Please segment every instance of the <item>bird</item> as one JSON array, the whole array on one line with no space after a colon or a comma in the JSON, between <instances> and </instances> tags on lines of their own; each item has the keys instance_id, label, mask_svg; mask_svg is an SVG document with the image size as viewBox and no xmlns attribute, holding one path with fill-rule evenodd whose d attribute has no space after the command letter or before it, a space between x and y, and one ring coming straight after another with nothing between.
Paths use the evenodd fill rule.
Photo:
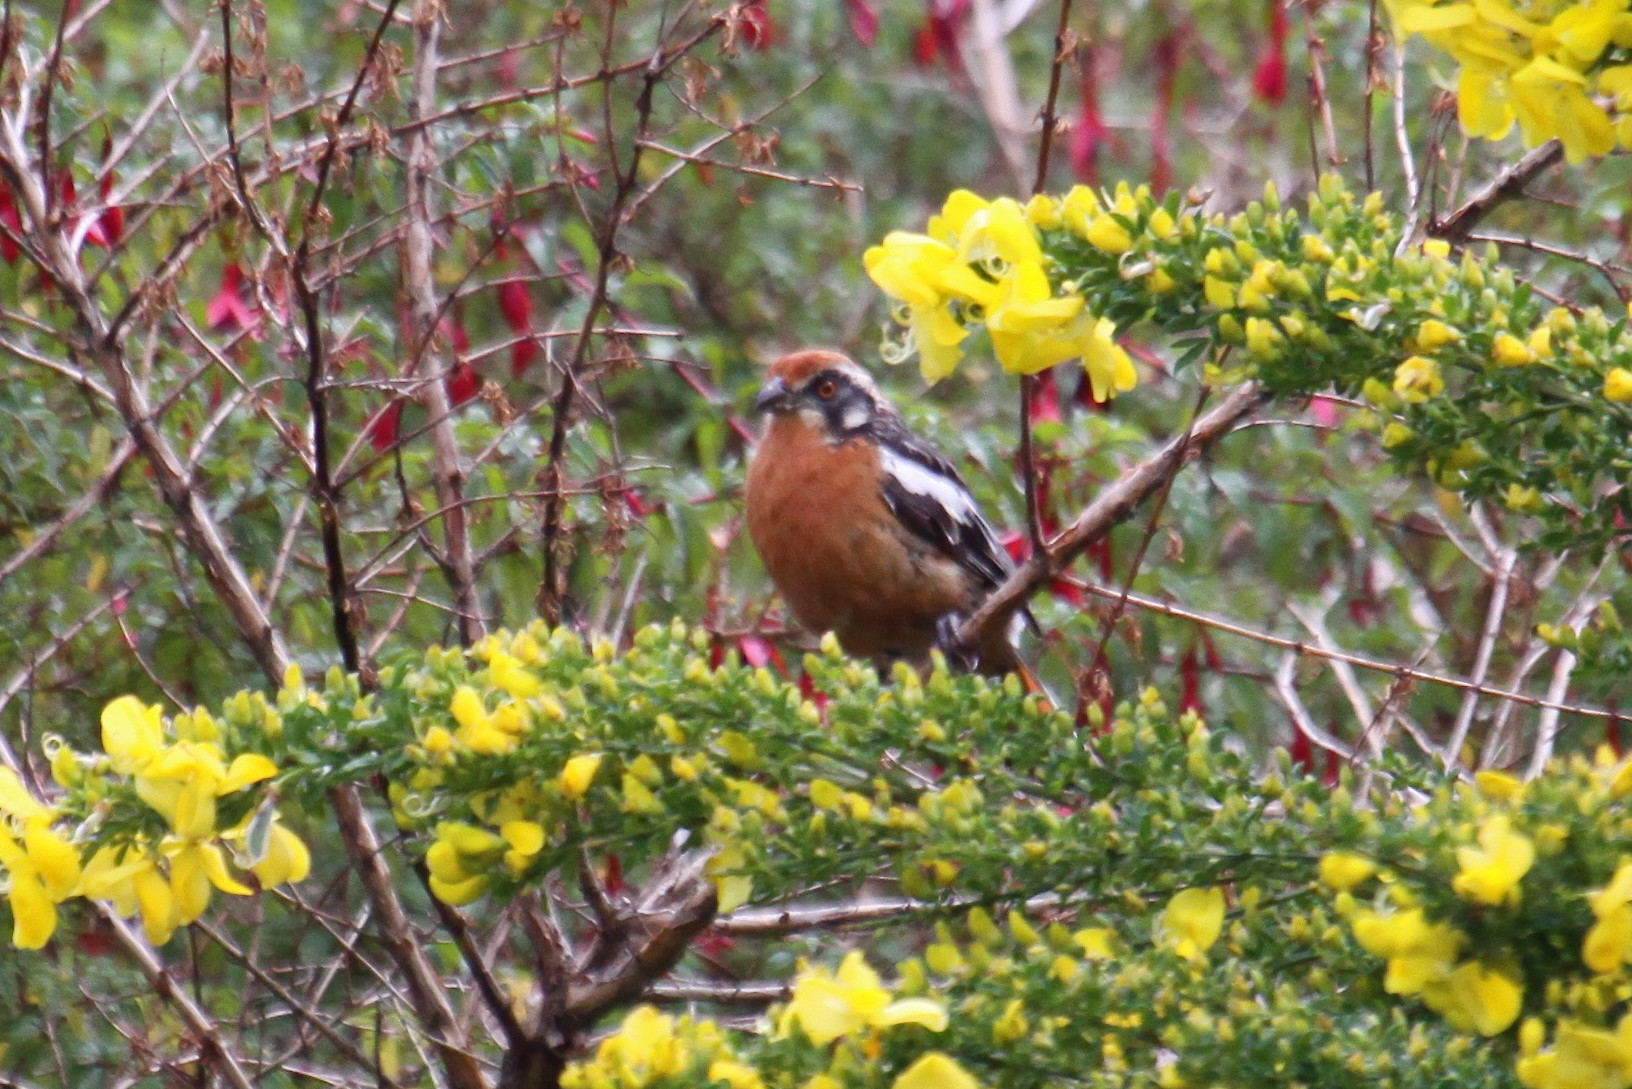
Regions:
<instances>
[{"instance_id":1,"label":"bird","mask_svg":"<svg viewBox=\"0 0 1632 1089\"><path fill-rule=\"evenodd\" d=\"M951 461L914 433L864 369L841 352L810 348L782 356L770 366L754 408L770 417L746 473L745 508L749 535L771 579L796 619L812 632L833 632L847 654L872 659L882 672L899 660L923 670L936 647L956 666L995 676L1017 671L1029 689L1035 681L1017 657L1015 618L990 626L977 646L965 650L952 646L955 630L1013 570L1012 561Z\"/></svg>"}]
</instances>

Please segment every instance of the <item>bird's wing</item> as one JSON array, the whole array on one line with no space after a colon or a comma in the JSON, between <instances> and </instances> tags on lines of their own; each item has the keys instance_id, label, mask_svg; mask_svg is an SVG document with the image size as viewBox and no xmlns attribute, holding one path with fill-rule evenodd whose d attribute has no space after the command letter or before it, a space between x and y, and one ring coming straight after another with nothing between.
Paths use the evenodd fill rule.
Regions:
<instances>
[{"instance_id":1,"label":"bird's wing","mask_svg":"<svg viewBox=\"0 0 1632 1089\"><path fill-rule=\"evenodd\" d=\"M952 464L935 450L899 426L880 436L879 450L884 481L884 497L891 510L907 529L930 543L976 577L986 589L996 588L1012 570L1011 560Z\"/></svg>"}]
</instances>

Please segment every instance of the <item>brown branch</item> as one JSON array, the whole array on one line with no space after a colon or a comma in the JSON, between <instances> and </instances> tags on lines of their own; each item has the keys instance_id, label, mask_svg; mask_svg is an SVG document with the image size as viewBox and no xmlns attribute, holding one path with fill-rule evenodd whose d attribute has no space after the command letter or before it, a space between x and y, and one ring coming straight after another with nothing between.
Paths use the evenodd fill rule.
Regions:
<instances>
[{"instance_id":1,"label":"brown branch","mask_svg":"<svg viewBox=\"0 0 1632 1089\"><path fill-rule=\"evenodd\" d=\"M437 365L429 364L441 310L436 294L430 189L437 164L431 127L414 129L409 137L405 183L407 225L404 236L402 274L409 307L408 343L415 345L414 370L421 376L416 395L429 413L433 455L432 474L438 509L446 513L442 523L444 547L437 559L453 594L460 642L468 647L485 632L476 597L476 577L466 508L462 500L465 482L449 399ZM411 111L416 117L431 113L436 102L439 36L443 5L419 0L413 18L415 49Z\"/></svg>"},{"instance_id":2,"label":"brown branch","mask_svg":"<svg viewBox=\"0 0 1632 1089\"><path fill-rule=\"evenodd\" d=\"M1068 57L1067 37L1073 0L1061 0L1058 20L1054 40L1054 48L1050 71L1049 84L1042 113L1042 128L1035 179L1032 189L1033 194L1042 192L1046 186L1049 162L1053 138L1058 121L1056 110L1064 65Z\"/></svg>"},{"instance_id":3,"label":"brown branch","mask_svg":"<svg viewBox=\"0 0 1632 1089\"><path fill-rule=\"evenodd\" d=\"M1127 518L1140 503L1163 487L1188 461L1206 451L1268 398L1254 382L1234 390L1227 399L1194 423L1193 429L1171 441L1154 456L1128 470L1101 494L1074 522L1018 567L959 628L956 641L963 646L977 646L990 626L1003 621L1086 550Z\"/></svg>"},{"instance_id":4,"label":"brown branch","mask_svg":"<svg viewBox=\"0 0 1632 1089\"><path fill-rule=\"evenodd\" d=\"M399 900L379 842L368 819L356 784L334 788L328 797L341 826L343 844L375 908L379 935L403 975L415 1014L436 1045L449 1084L458 1089L485 1089L486 1083L477 1060L466 1045L442 983L414 932Z\"/></svg>"},{"instance_id":5,"label":"brown branch","mask_svg":"<svg viewBox=\"0 0 1632 1089\"><path fill-rule=\"evenodd\" d=\"M1448 216L1429 225L1428 234L1455 244L1463 244L1478 224L1496 208L1507 201L1522 197L1526 186L1539 175L1561 160L1563 152L1562 144L1557 140L1552 140L1532 150L1508 167L1485 187Z\"/></svg>"},{"instance_id":6,"label":"brown branch","mask_svg":"<svg viewBox=\"0 0 1632 1089\"><path fill-rule=\"evenodd\" d=\"M253 1083L239 1059L228 1046L211 1018L170 975L153 949L132 930L129 922L119 916L109 904L91 900L92 908L117 938L129 956L135 961L155 993L173 1008L188 1031L196 1039L205 1059L205 1066L213 1069L229 1084L238 1089L253 1089Z\"/></svg>"},{"instance_id":7,"label":"brown branch","mask_svg":"<svg viewBox=\"0 0 1632 1089\"><path fill-rule=\"evenodd\" d=\"M664 54L660 48L647 63L635 104L637 120L628 165L618 177L615 191L598 240L596 280L581 324L573 356L562 369L561 385L552 406L552 429L545 470L547 495L542 520L543 573L536 601L538 614L551 626L560 622L562 604L558 570L560 562L566 438L583 365L600 312L607 306L610 277L617 254L616 242L625 207L634 189L651 118L654 90L665 69Z\"/></svg>"}]
</instances>

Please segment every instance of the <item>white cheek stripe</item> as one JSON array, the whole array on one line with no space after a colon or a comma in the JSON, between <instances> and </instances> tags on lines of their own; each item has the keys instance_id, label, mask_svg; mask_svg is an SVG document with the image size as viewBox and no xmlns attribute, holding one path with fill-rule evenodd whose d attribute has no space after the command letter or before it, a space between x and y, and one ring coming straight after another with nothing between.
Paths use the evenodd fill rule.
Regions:
<instances>
[{"instance_id":1,"label":"white cheek stripe","mask_svg":"<svg viewBox=\"0 0 1632 1089\"><path fill-rule=\"evenodd\" d=\"M892 477L907 491L915 495L931 499L948 512L954 521L963 524L978 524L982 518L971 495L955 481L887 448L880 448L884 473Z\"/></svg>"},{"instance_id":2,"label":"white cheek stripe","mask_svg":"<svg viewBox=\"0 0 1632 1089\"><path fill-rule=\"evenodd\" d=\"M841 422L845 430L856 430L864 426L873 416L871 405L857 402L845 407Z\"/></svg>"}]
</instances>

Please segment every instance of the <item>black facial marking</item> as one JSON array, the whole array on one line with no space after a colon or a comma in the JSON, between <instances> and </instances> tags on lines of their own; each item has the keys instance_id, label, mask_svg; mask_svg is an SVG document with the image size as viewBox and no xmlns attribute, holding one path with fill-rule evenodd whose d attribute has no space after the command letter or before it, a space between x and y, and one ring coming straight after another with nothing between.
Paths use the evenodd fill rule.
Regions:
<instances>
[{"instance_id":1,"label":"black facial marking","mask_svg":"<svg viewBox=\"0 0 1632 1089\"><path fill-rule=\"evenodd\" d=\"M847 437L868 429L880 410L871 392L840 370L828 369L814 375L802 386L801 395L806 404L817 409L823 415L829 435Z\"/></svg>"}]
</instances>

